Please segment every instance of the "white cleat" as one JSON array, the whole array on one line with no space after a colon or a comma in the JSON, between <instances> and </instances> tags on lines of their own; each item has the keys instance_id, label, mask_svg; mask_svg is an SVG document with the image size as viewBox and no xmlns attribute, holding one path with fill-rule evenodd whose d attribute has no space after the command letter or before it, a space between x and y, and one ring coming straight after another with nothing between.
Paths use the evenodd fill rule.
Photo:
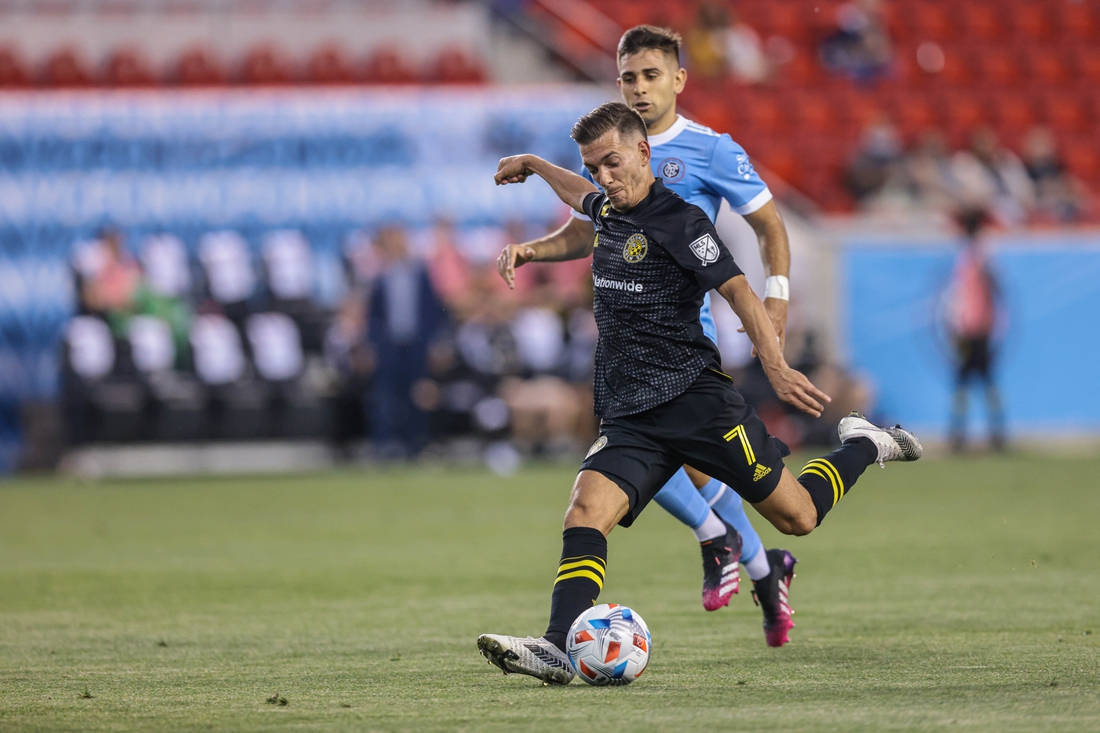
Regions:
<instances>
[{"instance_id":1,"label":"white cleat","mask_svg":"<svg viewBox=\"0 0 1100 733\"><path fill-rule=\"evenodd\" d=\"M888 461L916 461L923 455L923 447L917 438L911 433L896 425L892 428L884 428L876 426L854 411L850 415L841 419L838 428L838 435L842 443L860 437L866 437L874 443L878 450L877 461L881 467Z\"/></svg>"},{"instance_id":2,"label":"white cleat","mask_svg":"<svg viewBox=\"0 0 1100 733\"><path fill-rule=\"evenodd\" d=\"M488 659L489 663L503 670L505 674L514 673L524 674L538 678L548 684L569 684L574 676L574 671L568 657L553 644L543 638L521 638L503 635L485 634L478 638L477 645L482 655Z\"/></svg>"}]
</instances>

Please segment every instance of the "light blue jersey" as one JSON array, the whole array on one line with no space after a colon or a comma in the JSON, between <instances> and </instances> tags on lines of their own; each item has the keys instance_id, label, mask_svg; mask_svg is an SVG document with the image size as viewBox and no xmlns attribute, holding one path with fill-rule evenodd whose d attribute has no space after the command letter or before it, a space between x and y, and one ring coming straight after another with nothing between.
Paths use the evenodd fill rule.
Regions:
<instances>
[{"instance_id":1,"label":"light blue jersey","mask_svg":"<svg viewBox=\"0 0 1100 733\"><path fill-rule=\"evenodd\" d=\"M652 154L651 164L654 175L662 178L665 185L688 202L702 208L711 220L715 221L723 199L727 200L734 212L743 216L757 211L773 198L771 192L756 172L743 148L727 134L721 134L679 115L674 124L666 131L649 137ZM717 335L710 307L710 293L705 296L700 318L705 334L717 344ZM588 219L583 214L573 213L577 218ZM584 176L592 180L585 169Z\"/></svg>"}]
</instances>

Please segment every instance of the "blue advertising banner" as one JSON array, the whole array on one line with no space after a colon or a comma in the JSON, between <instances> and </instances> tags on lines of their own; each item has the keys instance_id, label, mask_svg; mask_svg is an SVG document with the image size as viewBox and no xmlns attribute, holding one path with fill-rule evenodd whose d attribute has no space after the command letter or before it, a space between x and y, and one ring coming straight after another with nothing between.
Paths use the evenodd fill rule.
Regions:
<instances>
[{"instance_id":1,"label":"blue advertising banner","mask_svg":"<svg viewBox=\"0 0 1100 733\"><path fill-rule=\"evenodd\" d=\"M1002 395L1010 435L1078 434L1100 432L1100 389L1096 384L1097 365L1100 361L1100 235L1038 235L997 238L989 249L991 267L1003 293L994 338L994 373ZM946 435L954 387L955 361L946 324L947 297L958 246L924 242L901 243L861 242L847 246L842 253L841 309L851 366L869 375L877 388L878 408L885 419L900 421L930 435ZM976 392L971 398L970 424L984 418L984 402Z\"/></svg>"}]
</instances>

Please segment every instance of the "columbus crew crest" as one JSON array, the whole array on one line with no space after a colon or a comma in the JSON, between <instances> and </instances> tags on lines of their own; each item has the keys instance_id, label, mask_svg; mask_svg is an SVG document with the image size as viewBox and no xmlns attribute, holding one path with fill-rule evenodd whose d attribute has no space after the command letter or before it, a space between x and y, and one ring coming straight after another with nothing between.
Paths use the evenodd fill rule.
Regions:
<instances>
[{"instance_id":1,"label":"columbus crew crest","mask_svg":"<svg viewBox=\"0 0 1100 733\"><path fill-rule=\"evenodd\" d=\"M637 263L644 259L648 251L648 242L646 238L643 234L633 234L626 242L623 249L623 259L630 263Z\"/></svg>"}]
</instances>

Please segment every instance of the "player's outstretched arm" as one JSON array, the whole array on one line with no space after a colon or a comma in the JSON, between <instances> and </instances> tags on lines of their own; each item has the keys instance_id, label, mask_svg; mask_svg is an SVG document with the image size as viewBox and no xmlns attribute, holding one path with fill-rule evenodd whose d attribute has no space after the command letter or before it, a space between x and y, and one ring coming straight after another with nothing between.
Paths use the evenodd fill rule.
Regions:
<instances>
[{"instance_id":1,"label":"player's outstretched arm","mask_svg":"<svg viewBox=\"0 0 1100 733\"><path fill-rule=\"evenodd\" d=\"M788 235L779 210L774 200L770 200L758 210L743 217L751 226L757 236L762 263L767 277L778 276L789 277L790 265L790 252ZM785 347L786 326L788 311L788 294L771 297L766 292L763 303L779 339L780 351Z\"/></svg>"},{"instance_id":2,"label":"player's outstretched arm","mask_svg":"<svg viewBox=\"0 0 1100 733\"><path fill-rule=\"evenodd\" d=\"M497 185L506 185L512 183L523 183L531 175L538 175L546 181L562 201L580 213L584 213L583 204L584 198L589 194L597 191L595 185L578 174L552 164L534 155L525 154L501 159L494 179Z\"/></svg>"},{"instance_id":3,"label":"player's outstretched arm","mask_svg":"<svg viewBox=\"0 0 1100 733\"><path fill-rule=\"evenodd\" d=\"M550 261L554 262L578 259L589 256L593 252L594 225L591 221L570 217L569 221L557 230L541 238L522 244L512 244L505 247L498 258L498 272L510 288L514 288L515 269L523 264L536 261Z\"/></svg>"},{"instance_id":4,"label":"player's outstretched arm","mask_svg":"<svg viewBox=\"0 0 1100 733\"><path fill-rule=\"evenodd\" d=\"M729 303L741 320L750 339L753 343L769 380L780 399L813 416L820 417L825 402L831 402L831 398L812 384L806 376L788 366L779 347L778 338L763 304L748 283L744 275L738 275L719 286L718 291Z\"/></svg>"}]
</instances>

